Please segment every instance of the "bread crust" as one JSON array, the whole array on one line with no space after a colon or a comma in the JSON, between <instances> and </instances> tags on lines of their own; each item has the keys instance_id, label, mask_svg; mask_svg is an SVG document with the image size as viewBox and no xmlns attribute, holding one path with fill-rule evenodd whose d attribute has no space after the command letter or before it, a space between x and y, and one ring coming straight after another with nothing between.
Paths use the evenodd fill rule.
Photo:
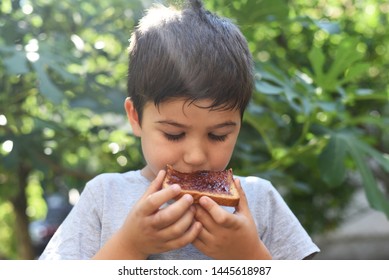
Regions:
<instances>
[{"instance_id":1,"label":"bread crust","mask_svg":"<svg viewBox=\"0 0 389 280\"><path fill-rule=\"evenodd\" d=\"M190 187L182 188L181 192L177 197L177 199L181 197L185 194L190 194L194 199L194 203L198 203L200 198L203 196L207 196L214 200L217 204L225 206L237 206L240 200L239 193L234 182L232 169L221 171L206 171L204 170L191 173L183 173L173 169L173 167L167 164L166 171L166 175L163 182L162 188L166 188L170 186L171 179L173 174L178 184L186 185L190 185L190 181L187 177L192 179L196 177L200 172L202 176L210 176L227 175L228 191L220 191L216 192L209 188L202 186L203 190L190 189Z\"/></svg>"}]
</instances>

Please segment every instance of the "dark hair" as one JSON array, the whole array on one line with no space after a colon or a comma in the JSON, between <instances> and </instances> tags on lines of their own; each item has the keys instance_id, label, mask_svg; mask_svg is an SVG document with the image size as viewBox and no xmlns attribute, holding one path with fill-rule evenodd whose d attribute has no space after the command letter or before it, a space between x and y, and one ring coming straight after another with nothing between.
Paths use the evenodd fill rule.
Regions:
<instances>
[{"instance_id":1,"label":"dark hair","mask_svg":"<svg viewBox=\"0 0 389 280\"><path fill-rule=\"evenodd\" d=\"M190 102L202 99L210 99L214 101L208 109L213 110L228 110L233 109L240 110L242 115L251 97L253 86L253 73L252 58L245 39L237 26L227 19L219 17L203 8L202 1L191 1L180 8L172 6L168 7L156 5L149 9L136 28L131 37L129 50L128 93L141 119L144 105L151 100L157 106L162 102L174 98L183 98Z\"/></svg>"}]
</instances>

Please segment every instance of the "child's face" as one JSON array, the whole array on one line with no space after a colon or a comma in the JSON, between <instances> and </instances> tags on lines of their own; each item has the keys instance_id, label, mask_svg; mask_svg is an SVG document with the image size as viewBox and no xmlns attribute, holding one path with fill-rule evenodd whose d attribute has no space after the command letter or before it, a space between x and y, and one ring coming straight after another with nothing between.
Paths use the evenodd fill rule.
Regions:
<instances>
[{"instance_id":1,"label":"child's face","mask_svg":"<svg viewBox=\"0 0 389 280\"><path fill-rule=\"evenodd\" d=\"M139 125L138 118L130 100L127 100L125 105L129 119L135 135L141 137L142 149L147 164L143 171L143 175L151 180L154 179L159 170L164 169L167 163L179 171L184 172L190 172L198 170L221 170L225 169L231 157L238 135L241 125L240 110L212 111L200 107L206 107L211 104L211 100L200 100L191 104L180 99L178 100L164 102L157 107L152 102L148 102L144 108L141 125Z\"/></svg>"}]
</instances>

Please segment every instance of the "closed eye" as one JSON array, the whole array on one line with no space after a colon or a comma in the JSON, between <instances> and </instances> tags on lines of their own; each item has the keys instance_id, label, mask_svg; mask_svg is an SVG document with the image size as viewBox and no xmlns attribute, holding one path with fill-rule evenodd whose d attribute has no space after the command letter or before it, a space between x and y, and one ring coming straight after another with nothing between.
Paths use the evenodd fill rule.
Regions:
<instances>
[{"instance_id":1,"label":"closed eye","mask_svg":"<svg viewBox=\"0 0 389 280\"><path fill-rule=\"evenodd\" d=\"M221 142L225 141L227 139L227 135L214 135L216 134L209 133L208 136L212 141L216 141Z\"/></svg>"},{"instance_id":2,"label":"closed eye","mask_svg":"<svg viewBox=\"0 0 389 280\"><path fill-rule=\"evenodd\" d=\"M185 134L185 133L176 134L172 134L164 133L164 137L165 136L167 140L172 141L178 141L184 138Z\"/></svg>"}]
</instances>

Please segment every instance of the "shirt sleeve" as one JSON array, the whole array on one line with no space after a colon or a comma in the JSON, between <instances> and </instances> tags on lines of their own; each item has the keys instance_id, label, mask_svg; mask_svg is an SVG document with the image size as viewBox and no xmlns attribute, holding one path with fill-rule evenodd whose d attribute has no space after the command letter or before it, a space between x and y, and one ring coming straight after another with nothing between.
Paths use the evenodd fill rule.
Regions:
<instances>
[{"instance_id":1,"label":"shirt sleeve","mask_svg":"<svg viewBox=\"0 0 389 280\"><path fill-rule=\"evenodd\" d=\"M60 226L50 241L39 259L44 260L54 260L75 259L73 260L90 259L97 251L100 243L101 229L101 222L99 217L101 217L100 209L91 189L93 184L89 182L80 196L80 198L64 221Z\"/></svg>"},{"instance_id":2,"label":"shirt sleeve","mask_svg":"<svg viewBox=\"0 0 389 280\"><path fill-rule=\"evenodd\" d=\"M254 177L248 179L248 186L245 191L248 198L250 208L257 224L257 228L259 232L261 239L270 252L273 259L295 260L302 259L320 251L318 247L314 244L312 240L297 218L290 209L279 193L270 182L259 178Z\"/></svg>"}]
</instances>

